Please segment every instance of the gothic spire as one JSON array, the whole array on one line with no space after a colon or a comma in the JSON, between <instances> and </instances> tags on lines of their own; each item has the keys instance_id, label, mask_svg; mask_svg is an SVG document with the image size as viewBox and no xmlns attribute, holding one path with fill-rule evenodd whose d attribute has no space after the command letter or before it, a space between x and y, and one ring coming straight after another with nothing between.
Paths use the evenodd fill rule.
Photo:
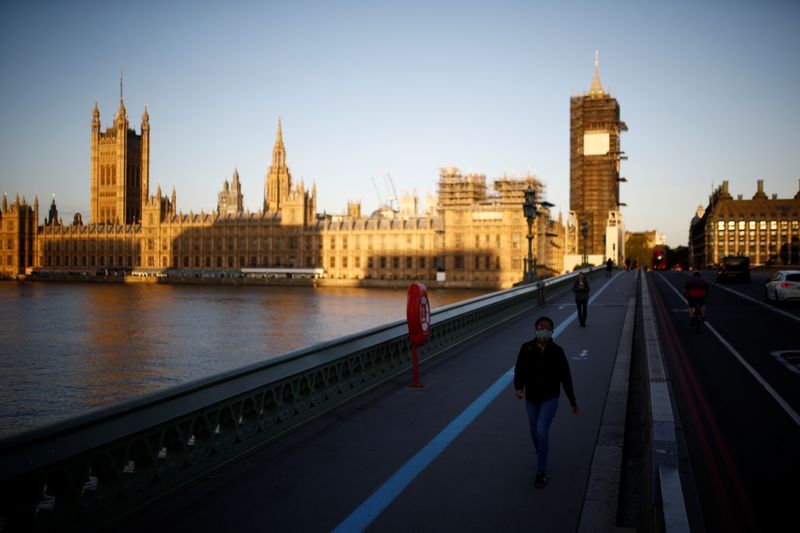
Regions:
<instances>
[{"instance_id":1,"label":"gothic spire","mask_svg":"<svg viewBox=\"0 0 800 533\"><path fill-rule=\"evenodd\" d=\"M599 52L595 49L595 58L594 63L595 67L594 76L591 87L589 93L590 97L601 98L605 95L600 81L599 72Z\"/></svg>"},{"instance_id":2,"label":"gothic spire","mask_svg":"<svg viewBox=\"0 0 800 533\"><path fill-rule=\"evenodd\" d=\"M118 118L126 117L126 112L124 104L123 89L123 70L121 67L120 76L120 105L118 113Z\"/></svg>"},{"instance_id":3,"label":"gothic spire","mask_svg":"<svg viewBox=\"0 0 800 533\"><path fill-rule=\"evenodd\" d=\"M273 151L273 164L276 168L281 167L285 165L286 157L284 144L282 136L282 124L280 114L278 120L278 125L277 130L276 139Z\"/></svg>"},{"instance_id":4,"label":"gothic spire","mask_svg":"<svg viewBox=\"0 0 800 533\"><path fill-rule=\"evenodd\" d=\"M95 133L100 131L100 113L97 100L95 101L94 106L92 113L92 129Z\"/></svg>"}]
</instances>

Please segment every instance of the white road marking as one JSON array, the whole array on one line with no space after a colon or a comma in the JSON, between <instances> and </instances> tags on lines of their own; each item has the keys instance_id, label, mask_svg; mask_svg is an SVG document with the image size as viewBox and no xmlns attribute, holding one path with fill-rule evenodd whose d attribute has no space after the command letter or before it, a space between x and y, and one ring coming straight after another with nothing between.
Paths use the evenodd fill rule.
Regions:
<instances>
[{"instance_id":1,"label":"white road marking","mask_svg":"<svg viewBox=\"0 0 800 533\"><path fill-rule=\"evenodd\" d=\"M586 360L589 358L588 351L587 349L583 349L579 355L577 356L572 357L573 360Z\"/></svg>"},{"instance_id":2,"label":"white road marking","mask_svg":"<svg viewBox=\"0 0 800 533\"><path fill-rule=\"evenodd\" d=\"M797 364L789 360L784 354L795 354L794 359L797 359L797 355L800 355L800 350L792 350L774 351L769 353L778 360L782 364L788 368L792 372L800 374L800 368L798 368Z\"/></svg>"},{"instance_id":3,"label":"white road marking","mask_svg":"<svg viewBox=\"0 0 800 533\"><path fill-rule=\"evenodd\" d=\"M705 320L704 324L718 339L722 343L765 389L785 411L795 423L796 425L800 426L800 416L760 375L733 347L727 340L723 338L709 322ZM686 300L675 287L671 284L659 272L659 276L678 296L678 297L688 305Z\"/></svg>"},{"instance_id":4,"label":"white road marking","mask_svg":"<svg viewBox=\"0 0 800 533\"><path fill-rule=\"evenodd\" d=\"M791 314L775 307L775 306L760 300L754 298L729 288L724 286L719 283L714 283L715 288L719 288L729 292L735 295L767 308L777 313L797 321L800 321L800 317Z\"/></svg>"}]
</instances>

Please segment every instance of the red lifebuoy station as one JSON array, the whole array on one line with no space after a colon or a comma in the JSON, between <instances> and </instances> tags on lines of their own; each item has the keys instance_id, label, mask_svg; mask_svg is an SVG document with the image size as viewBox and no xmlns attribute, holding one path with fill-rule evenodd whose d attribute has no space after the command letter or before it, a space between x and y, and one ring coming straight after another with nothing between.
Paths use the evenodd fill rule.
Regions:
<instances>
[{"instance_id":1,"label":"red lifebuoy station","mask_svg":"<svg viewBox=\"0 0 800 533\"><path fill-rule=\"evenodd\" d=\"M407 292L407 320L409 332L409 337L412 344L413 358L413 387L418 388L424 386L419 381L419 375L417 347L425 344L430 334L430 322L431 318L429 301L426 288L423 284L416 282L410 285Z\"/></svg>"}]
</instances>

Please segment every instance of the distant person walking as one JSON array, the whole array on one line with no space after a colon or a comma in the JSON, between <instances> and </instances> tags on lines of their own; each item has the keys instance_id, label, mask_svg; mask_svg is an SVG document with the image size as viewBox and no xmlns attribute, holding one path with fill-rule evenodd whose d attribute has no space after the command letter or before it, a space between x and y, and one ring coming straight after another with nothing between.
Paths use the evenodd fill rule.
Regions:
<instances>
[{"instance_id":1,"label":"distant person walking","mask_svg":"<svg viewBox=\"0 0 800 533\"><path fill-rule=\"evenodd\" d=\"M630 271L631 269L631 262L630 258L626 258L625 261L625 265L626 271Z\"/></svg>"},{"instance_id":2,"label":"distant person walking","mask_svg":"<svg viewBox=\"0 0 800 533\"><path fill-rule=\"evenodd\" d=\"M613 262L611 258L608 258L607 262L606 263L606 277L611 277L612 273L613 266Z\"/></svg>"},{"instance_id":3,"label":"distant person walking","mask_svg":"<svg viewBox=\"0 0 800 533\"><path fill-rule=\"evenodd\" d=\"M552 340L554 324L550 317L542 316L535 321L535 339L524 343L520 348L515 367L514 380L515 393L518 399L524 399L529 421L531 435L537 456L537 469L535 477L535 485L538 489L547 485L546 470L549 451L549 431L557 410L560 393L562 387L569 400L573 416L579 413L574 392L570 369L563 349Z\"/></svg>"},{"instance_id":4,"label":"distant person walking","mask_svg":"<svg viewBox=\"0 0 800 533\"><path fill-rule=\"evenodd\" d=\"M573 285L572 291L574 292L580 326L585 328L586 324L588 300L590 291L591 290L584 272L580 272Z\"/></svg>"}]
</instances>

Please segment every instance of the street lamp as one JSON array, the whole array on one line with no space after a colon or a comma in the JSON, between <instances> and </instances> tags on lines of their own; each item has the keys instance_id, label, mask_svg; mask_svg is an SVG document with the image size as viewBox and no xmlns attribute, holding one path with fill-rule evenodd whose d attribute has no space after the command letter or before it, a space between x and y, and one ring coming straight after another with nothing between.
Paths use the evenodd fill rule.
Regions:
<instances>
[{"instance_id":1,"label":"street lamp","mask_svg":"<svg viewBox=\"0 0 800 533\"><path fill-rule=\"evenodd\" d=\"M528 232L527 236L528 244L528 256L525 269L524 280L525 283L531 283L535 281L535 275L532 250L533 228L533 223L537 213L536 202L536 193L530 185L524 193L525 199L523 206L523 211L527 221L528 227Z\"/></svg>"},{"instance_id":2,"label":"street lamp","mask_svg":"<svg viewBox=\"0 0 800 533\"><path fill-rule=\"evenodd\" d=\"M583 238L583 265L586 265L588 261L587 252L587 243L588 225L586 219L581 222L581 231Z\"/></svg>"},{"instance_id":3,"label":"street lamp","mask_svg":"<svg viewBox=\"0 0 800 533\"><path fill-rule=\"evenodd\" d=\"M534 235L533 230L533 226L537 213L537 205L546 208L550 208L555 205L545 201L536 201L536 191L529 185L524 194L525 201L523 204L523 212L528 224L528 232L527 236L528 244L528 256L523 281L526 283L532 283L536 281L536 260L532 250L532 242Z\"/></svg>"}]
</instances>

